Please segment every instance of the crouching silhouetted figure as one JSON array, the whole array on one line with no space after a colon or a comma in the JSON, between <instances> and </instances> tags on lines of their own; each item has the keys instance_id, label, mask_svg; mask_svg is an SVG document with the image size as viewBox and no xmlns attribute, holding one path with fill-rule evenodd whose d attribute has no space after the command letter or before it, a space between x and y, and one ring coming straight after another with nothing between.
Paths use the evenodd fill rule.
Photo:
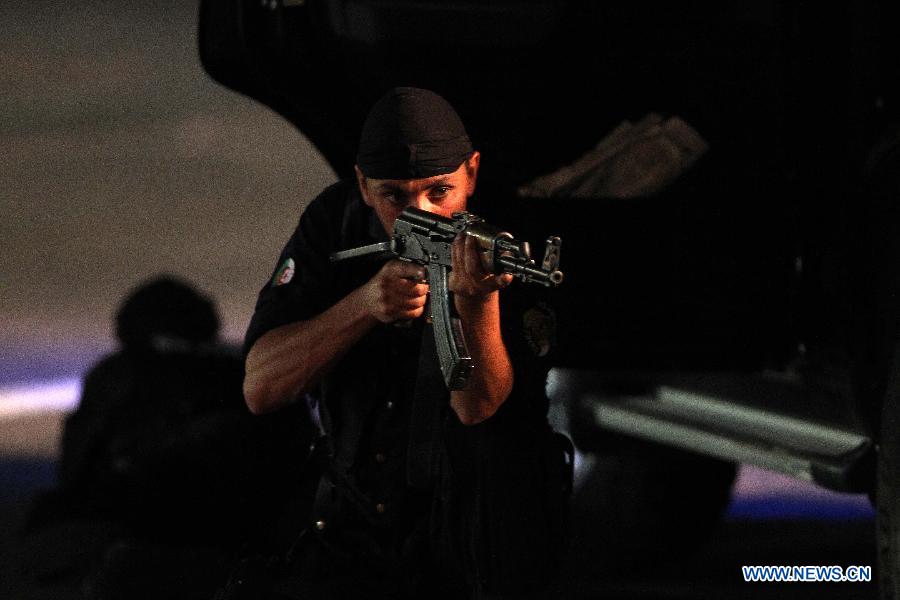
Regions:
<instances>
[{"instance_id":1,"label":"crouching silhouetted figure","mask_svg":"<svg viewBox=\"0 0 900 600\"><path fill-rule=\"evenodd\" d=\"M242 397L243 364L240 356L217 343L219 320L212 303L183 282L165 276L141 286L126 299L116 316L116 333L123 347L97 364L85 378L81 403L65 423L59 472L60 489L37 501L27 531L41 535L45 544L69 544L73 526L84 539L75 542L82 550L72 552L69 572L77 572L83 594L91 598L210 598L237 555L273 543L273 509L290 496L309 446L311 427L303 410L282 420L259 419L249 414Z\"/></svg>"}]
</instances>

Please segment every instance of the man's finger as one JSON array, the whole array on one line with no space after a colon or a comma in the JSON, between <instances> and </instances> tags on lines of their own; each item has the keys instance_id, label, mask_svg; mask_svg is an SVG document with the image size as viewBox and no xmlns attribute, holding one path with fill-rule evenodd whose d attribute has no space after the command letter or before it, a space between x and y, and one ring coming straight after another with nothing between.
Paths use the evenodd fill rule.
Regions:
<instances>
[{"instance_id":1,"label":"man's finger","mask_svg":"<svg viewBox=\"0 0 900 600\"><path fill-rule=\"evenodd\" d=\"M424 311L424 307L419 307L404 311L397 315L398 320L409 320L417 318L422 315Z\"/></svg>"},{"instance_id":2,"label":"man's finger","mask_svg":"<svg viewBox=\"0 0 900 600\"><path fill-rule=\"evenodd\" d=\"M405 279L411 279L418 282L424 280L426 276L425 269L420 265L409 262L397 260L391 260L385 267L394 276Z\"/></svg>"},{"instance_id":3,"label":"man's finger","mask_svg":"<svg viewBox=\"0 0 900 600\"><path fill-rule=\"evenodd\" d=\"M461 253L462 243L461 236L457 236L451 245L451 262L453 271L458 271L464 269L464 265L461 260Z\"/></svg>"},{"instance_id":4,"label":"man's finger","mask_svg":"<svg viewBox=\"0 0 900 600\"><path fill-rule=\"evenodd\" d=\"M467 236L463 253L466 271L471 278L477 281L483 280L488 274L483 267L478 250L477 240L473 237Z\"/></svg>"},{"instance_id":5,"label":"man's finger","mask_svg":"<svg viewBox=\"0 0 900 600\"><path fill-rule=\"evenodd\" d=\"M410 298L405 302L405 306L412 309L419 308L424 306L427 300L427 296L417 296L419 297Z\"/></svg>"},{"instance_id":6,"label":"man's finger","mask_svg":"<svg viewBox=\"0 0 900 600\"><path fill-rule=\"evenodd\" d=\"M451 290L455 289L461 277L464 277L464 265L461 264L459 254L460 240L458 235L451 244L451 269L449 273L449 277L448 284Z\"/></svg>"},{"instance_id":7,"label":"man's finger","mask_svg":"<svg viewBox=\"0 0 900 600\"><path fill-rule=\"evenodd\" d=\"M423 297L429 292L429 285L408 279L404 279L396 282L396 289L399 294L408 297Z\"/></svg>"}]
</instances>

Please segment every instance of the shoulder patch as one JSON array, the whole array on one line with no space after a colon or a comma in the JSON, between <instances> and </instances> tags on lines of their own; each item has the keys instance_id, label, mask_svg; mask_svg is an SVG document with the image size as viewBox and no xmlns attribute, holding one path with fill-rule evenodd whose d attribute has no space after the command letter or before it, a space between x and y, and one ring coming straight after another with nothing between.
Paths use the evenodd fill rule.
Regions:
<instances>
[{"instance_id":1,"label":"shoulder patch","mask_svg":"<svg viewBox=\"0 0 900 600\"><path fill-rule=\"evenodd\" d=\"M543 303L539 303L525 311L522 316L523 322L523 335L533 353L539 357L544 357L550 352L556 342L556 317L554 311Z\"/></svg>"},{"instance_id":2,"label":"shoulder patch","mask_svg":"<svg viewBox=\"0 0 900 600\"><path fill-rule=\"evenodd\" d=\"M295 261L291 258L287 258L275 273L271 283L271 287L275 287L289 283L293 279L295 272Z\"/></svg>"}]
</instances>

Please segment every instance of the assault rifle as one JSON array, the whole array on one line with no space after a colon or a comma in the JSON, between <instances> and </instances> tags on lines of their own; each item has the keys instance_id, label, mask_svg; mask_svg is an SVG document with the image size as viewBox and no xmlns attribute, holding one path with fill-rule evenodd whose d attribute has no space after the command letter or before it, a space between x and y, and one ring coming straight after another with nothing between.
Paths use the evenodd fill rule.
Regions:
<instances>
[{"instance_id":1,"label":"assault rifle","mask_svg":"<svg viewBox=\"0 0 900 600\"><path fill-rule=\"evenodd\" d=\"M542 263L538 266L532 258L529 243L517 240L510 234L486 223L483 219L467 212L454 213L451 218L410 207L403 210L394 222L392 238L388 241L333 253L330 258L333 262L370 255L381 255L417 263L427 267L430 290L431 319L434 327L436 347L442 373L447 386L451 391L464 388L474 365L468 352L459 317L454 315L453 304L449 296L448 275L451 268L451 245L457 235L464 234L476 238L484 269L495 274L509 273L526 282L555 287L563 281L563 274L559 269L561 238L548 236Z\"/></svg>"}]
</instances>

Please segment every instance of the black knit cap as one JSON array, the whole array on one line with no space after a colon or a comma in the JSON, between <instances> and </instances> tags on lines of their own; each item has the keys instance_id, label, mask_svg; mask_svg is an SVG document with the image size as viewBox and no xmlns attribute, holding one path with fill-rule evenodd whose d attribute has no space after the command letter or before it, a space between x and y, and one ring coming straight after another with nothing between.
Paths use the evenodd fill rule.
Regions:
<instances>
[{"instance_id":1,"label":"black knit cap","mask_svg":"<svg viewBox=\"0 0 900 600\"><path fill-rule=\"evenodd\" d=\"M357 158L357 165L366 177L378 179L419 179L453 172L473 153L473 148L460 117L447 101L434 92L412 87L398 87L392 89L376 102L367 117L362 129Z\"/></svg>"}]
</instances>

